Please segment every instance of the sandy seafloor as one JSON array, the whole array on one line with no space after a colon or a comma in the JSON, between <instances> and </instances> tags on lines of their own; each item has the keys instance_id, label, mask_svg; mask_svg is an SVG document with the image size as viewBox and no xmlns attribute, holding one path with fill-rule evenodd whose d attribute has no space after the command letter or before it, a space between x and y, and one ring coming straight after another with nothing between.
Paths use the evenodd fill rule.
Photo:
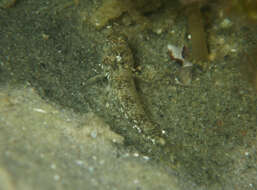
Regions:
<instances>
[{"instance_id":1,"label":"sandy seafloor","mask_svg":"<svg viewBox=\"0 0 257 190\"><path fill-rule=\"evenodd\" d=\"M93 0L80 0L79 6L66 6L71 1L61 0L51 1L19 0L14 8L0 9L0 190L45 190L86 189L113 190L117 189L160 190L221 190L257 190L257 108L256 90L241 77L240 66L245 60L242 55L249 52L256 42L257 27L247 23L239 22L236 18L228 18L215 12L208 30L208 43L212 56L212 60L204 71L195 66L190 76L175 63L170 60L167 51L167 44L182 46L188 43L185 19L181 13L176 13L176 7L164 7L160 10L146 16L153 25L145 31L137 32L137 23L125 14L101 30L97 30L89 21L96 8L101 6L101 1ZM167 133L165 145L146 150L133 141L133 129L120 111L119 105L112 96L111 89L106 78L87 86L87 80L103 72L100 65L105 41L105 36L113 30L130 31L135 31L129 42L137 66L140 66L140 79L136 80L138 91L151 118ZM185 81L186 85L178 81Z\"/></svg>"}]
</instances>

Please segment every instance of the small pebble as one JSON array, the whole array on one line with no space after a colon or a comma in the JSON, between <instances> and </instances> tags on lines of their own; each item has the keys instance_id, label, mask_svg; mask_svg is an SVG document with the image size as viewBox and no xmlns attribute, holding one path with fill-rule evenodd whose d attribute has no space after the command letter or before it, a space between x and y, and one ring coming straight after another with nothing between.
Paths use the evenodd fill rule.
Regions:
<instances>
[{"instance_id":1,"label":"small pebble","mask_svg":"<svg viewBox=\"0 0 257 190\"><path fill-rule=\"evenodd\" d=\"M190 85L192 81L192 67L184 67L180 70L179 75L179 80L182 84L186 85Z\"/></svg>"},{"instance_id":2,"label":"small pebble","mask_svg":"<svg viewBox=\"0 0 257 190\"><path fill-rule=\"evenodd\" d=\"M74 161L76 162L76 164L80 166L83 165L83 161L79 160Z\"/></svg>"},{"instance_id":3,"label":"small pebble","mask_svg":"<svg viewBox=\"0 0 257 190\"><path fill-rule=\"evenodd\" d=\"M54 180L57 181L61 178L60 177L59 175L54 175Z\"/></svg>"},{"instance_id":4,"label":"small pebble","mask_svg":"<svg viewBox=\"0 0 257 190\"><path fill-rule=\"evenodd\" d=\"M225 18L220 24L221 28L230 28L228 27L232 26L232 22L227 18Z\"/></svg>"},{"instance_id":5,"label":"small pebble","mask_svg":"<svg viewBox=\"0 0 257 190\"><path fill-rule=\"evenodd\" d=\"M96 138L97 136L97 131L95 130L93 130L90 134L92 138Z\"/></svg>"}]
</instances>

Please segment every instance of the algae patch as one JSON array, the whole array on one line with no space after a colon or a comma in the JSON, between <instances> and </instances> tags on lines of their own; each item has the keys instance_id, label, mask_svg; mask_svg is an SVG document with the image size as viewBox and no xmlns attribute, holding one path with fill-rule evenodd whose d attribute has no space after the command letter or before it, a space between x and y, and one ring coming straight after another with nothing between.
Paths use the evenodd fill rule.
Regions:
<instances>
[{"instance_id":1,"label":"algae patch","mask_svg":"<svg viewBox=\"0 0 257 190\"><path fill-rule=\"evenodd\" d=\"M132 0L122 0L124 1L116 0L105 0L100 8L98 8L91 18L91 22L98 28L101 28L107 25L109 21L115 19L119 17L124 13L127 13L133 18L131 19L144 25L148 24L146 18L141 14L148 12L150 12L160 7L161 5L161 1L151 0L136 0L138 1Z\"/></svg>"}]
</instances>

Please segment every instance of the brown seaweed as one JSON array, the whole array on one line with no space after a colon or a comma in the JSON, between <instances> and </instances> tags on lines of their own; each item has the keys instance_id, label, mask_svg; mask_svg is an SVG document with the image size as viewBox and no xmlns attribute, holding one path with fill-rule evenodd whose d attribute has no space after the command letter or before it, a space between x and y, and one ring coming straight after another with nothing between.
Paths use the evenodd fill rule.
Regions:
<instances>
[{"instance_id":1,"label":"brown seaweed","mask_svg":"<svg viewBox=\"0 0 257 190\"><path fill-rule=\"evenodd\" d=\"M207 61L208 57L208 52L206 38L206 34L204 28L203 18L200 9L200 4L196 3L195 3L188 5L186 12L187 12L188 24L189 31L191 35L192 47L192 58L197 61Z\"/></svg>"}]
</instances>

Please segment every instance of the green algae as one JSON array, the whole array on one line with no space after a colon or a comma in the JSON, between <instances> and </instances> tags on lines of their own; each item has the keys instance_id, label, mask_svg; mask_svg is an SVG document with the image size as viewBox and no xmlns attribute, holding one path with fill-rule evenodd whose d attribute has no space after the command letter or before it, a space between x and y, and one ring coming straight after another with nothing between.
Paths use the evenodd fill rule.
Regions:
<instances>
[{"instance_id":1,"label":"green algae","mask_svg":"<svg viewBox=\"0 0 257 190\"><path fill-rule=\"evenodd\" d=\"M91 22L98 28L101 28L107 25L109 21L117 18L121 16L125 12L129 14L136 22L146 25L148 23L142 14L143 13L150 12L154 10L155 10L161 6L161 1L151 0L122 0L124 1L116 0L104 0L102 6L98 8L91 18Z\"/></svg>"},{"instance_id":2,"label":"green algae","mask_svg":"<svg viewBox=\"0 0 257 190\"><path fill-rule=\"evenodd\" d=\"M0 3L0 8L4 8L4 9L13 7L15 5L16 1L17 0L1 0Z\"/></svg>"},{"instance_id":3,"label":"green algae","mask_svg":"<svg viewBox=\"0 0 257 190\"><path fill-rule=\"evenodd\" d=\"M255 0L246 0L248 1L242 0L233 0L224 2L223 1L225 9L228 14L237 15L244 18L248 20L256 21L257 19L257 1Z\"/></svg>"}]
</instances>

